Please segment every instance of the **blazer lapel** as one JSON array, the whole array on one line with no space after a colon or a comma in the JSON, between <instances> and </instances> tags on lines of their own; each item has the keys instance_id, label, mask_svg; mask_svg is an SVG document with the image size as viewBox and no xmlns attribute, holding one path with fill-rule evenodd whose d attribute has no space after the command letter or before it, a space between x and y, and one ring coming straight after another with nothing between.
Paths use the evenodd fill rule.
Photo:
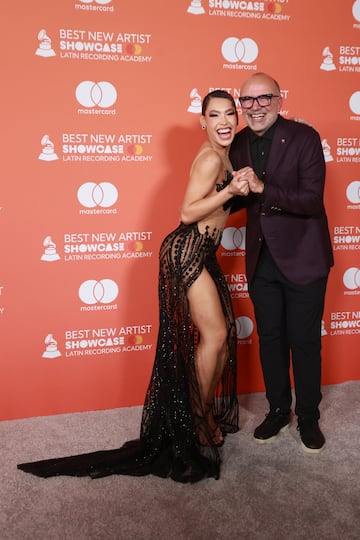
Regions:
<instances>
[{"instance_id":1,"label":"blazer lapel","mask_svg":"<svg viewBox=\"0 0 360 540\"><path fill-rule=\"evenodd\" d=\"M274 133L270 151L267 162L266 167L267 175L271 175L273 171L277 170L277 169L282 161L288 157L286 155L289 142L292 137L286 128L286 122L280 117L276 128Z\"/></svg>"}]
</instances>

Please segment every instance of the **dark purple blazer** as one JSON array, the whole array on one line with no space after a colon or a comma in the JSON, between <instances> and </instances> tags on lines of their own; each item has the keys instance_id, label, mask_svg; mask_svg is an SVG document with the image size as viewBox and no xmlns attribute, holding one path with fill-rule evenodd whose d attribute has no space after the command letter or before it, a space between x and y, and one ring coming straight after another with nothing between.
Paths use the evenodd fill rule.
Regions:
<instances>
[{"instance_id":1,"label":"dark purple blazer","mask_svg":"<svg viewBox=\"0 0 360 540\"><path fill-rule=\"evenodd\" d=\"M325 177L325 165L321 141L318 133L306 124L285 119L279 116L274 133L266 167L264 196L252 194L248 197L234 197L231 212L247 207L246 244L246 268L247 278L250 283L253 278L263 238L264 238L275 261L282 273L292 282L298 284L305 284L327 276L333 263L333 256L327 220L323 202L323 196ZM247 126L236 135L230 150L230 159L235 170L248 166L253 167L251 158L249 136L250 130Z\"/></svg>"}]
</instances>

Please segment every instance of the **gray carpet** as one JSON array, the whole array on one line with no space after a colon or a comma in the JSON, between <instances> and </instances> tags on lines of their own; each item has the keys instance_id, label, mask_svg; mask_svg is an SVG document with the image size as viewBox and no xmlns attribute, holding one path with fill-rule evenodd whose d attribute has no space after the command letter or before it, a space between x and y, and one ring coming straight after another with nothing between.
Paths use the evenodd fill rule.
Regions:
<instances>
[{"instance_id":1,"label":"gray carpet","mask_svg":"<svg viewBox=\"0 0 360 540\"><path fill-rule=\"evenodd\" d=\"M16 463L121 446L124 441L138 436L141 407L0 422L1 453L0 540L77 540L108 539L153 540L157 539L182 540L226 539L257 540L354 540L360 538L360 381L323 387L321 426L328 440L324 451L318 455L305 454L301 448L295 422L271 444L259 445L252 440L253 429L262 420L267 408L264 393L239 396L241 408L241 429L237 434L229 435L223 448L223 463L220 480L208 479L193 485L184 485L151 476L140 478L118 476L96 479L63 477L40 479L16 469Z\"/></svg>"}]
</instances>

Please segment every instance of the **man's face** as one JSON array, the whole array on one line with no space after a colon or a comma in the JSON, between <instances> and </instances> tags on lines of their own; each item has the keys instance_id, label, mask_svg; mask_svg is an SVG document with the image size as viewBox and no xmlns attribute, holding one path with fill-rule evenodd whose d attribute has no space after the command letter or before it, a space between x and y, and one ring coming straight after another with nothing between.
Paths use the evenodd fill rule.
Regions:
<instances>
[{"instance_id":1,"label":"man's face","mask_svg":"<svg viewBox=\"0 0 360 540\"><path fill-rule=\"evenodd\" d=\"M245 121L252 131L261 136L274 124L281 109L282 101L279 90L273 79L265 75L254 75L247 80L241 88L240 95L240 103L243 99L242 108L242 114ZM244 100L245 97L253 98L258 97L263 104L259 104L257 100ZM271 95L272 97L264 98Z\"/></svg>"}]
</instances>

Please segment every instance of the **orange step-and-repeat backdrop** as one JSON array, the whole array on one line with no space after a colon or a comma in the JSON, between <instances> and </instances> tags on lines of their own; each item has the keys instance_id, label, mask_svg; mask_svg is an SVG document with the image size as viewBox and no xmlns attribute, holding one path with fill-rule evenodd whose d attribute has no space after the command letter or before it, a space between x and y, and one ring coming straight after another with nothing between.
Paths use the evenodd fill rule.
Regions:
<instances>
[{"instance_id":1,"label":"orange step-and-repeat backdrop","mask_svg":"<svg viewBox=\"0 0 360 540\"><path fill-rule=\"evenodd\" d=\"M326 201L336 262L330 276L323 325L323 384L359 379L360 289L360 134L360 0L266 0L258 1L236 0L63 0L56 2L37 0L21 3L6 2L2 10L2 118L0 216L1 231L0 302L0 419L11 419L141 404L151 371L158 328L157 255L162 238L176 226L191 161L203 138L199 123L201 98L213 88L225 88L237 99L242 81L254 71L267 71L280 82L285 117L303 117L320 131L327 167ZM263 391L253 311L248 295L244 264L245 214L232 216L225 231L219 257L233 298L238 330L238 393Z\"/></svg>"}]
</instances>

